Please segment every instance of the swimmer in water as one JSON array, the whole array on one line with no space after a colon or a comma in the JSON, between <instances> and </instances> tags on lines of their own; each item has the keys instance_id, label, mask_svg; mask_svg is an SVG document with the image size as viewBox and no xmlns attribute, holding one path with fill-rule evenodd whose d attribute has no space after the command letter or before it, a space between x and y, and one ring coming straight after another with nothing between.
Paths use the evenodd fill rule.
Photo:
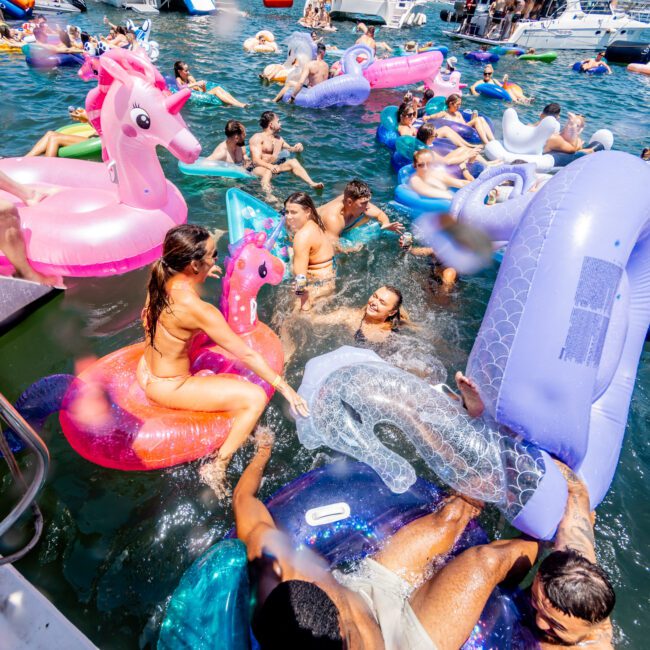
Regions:
<instances>
[{"instance_id":1,"label":"swimmer in water","mask_svg":"<svg viewBox=\"0 0 650 650\"><path fill-rule=\"evenodd\" d=\"M326 50L326 46L322 43L317 44L317 55L316 59L308 62L303 65L300 76L296 81L288 81L276 96L273 101L277 103L280 102L287 92L291 92L288 102L293 103L303 88L312 88L328 79L329 73L329 66L324 60Z\"/></svg>"},{"instance_id":2,"label":"swimmer in water","mask_svg":"<svg viewBox=\"0 0 650 650\"><path fill-rule=\"evenodd\" d=\"M226 470L233 455L249 436L265 408L267 400L264 390L255 384L225 375L200 376L191 374L188 350L193 336L201 331L262 379L278 389L293 410L308 416L307 403L267 363L261 354L252 349L232 330L219 310L199 297L199 287L209 278L218 278L222 270L216 265L217 255L216 244L206 229L195 225L185 224L169 229L164 241L162 257L153 264L149 281L147 300L143 313L146 347L137 369L137 378L148 399L167 408L189 411L230 412L234 420L229 435L215 457L201 468L201 476L220 498L227 495Z\"/></svg>"},{"instance_id":3,"label":"swimmer in water","mask_svg":"<svg viewBox=\"0 0 650 650\"><path fill-rule=\"evenodd\" d=\"M323 223L310 196L303 192L297 192L290 195L284 203L287 230L292 240L293 255L292 268L295 281L295 292L298 298L296 307L299 311L306 312L311 310L313 306L331 296L335 289L335 278L334 261L335 249L331 238L327 233Z\"/></svg>"},{"instance_id":4,"label":"swimmer in water","mask_svg":"<svg viewBox=\"0 0 650 650\"><path fill-rule=\"evenodd\" d=\"M611 69L608 65L604 59L605 53L602 51L597 54L595 58L590 58L581 62L580 68L580 72L586 72L592 69L600 67L605 67L607 75L612 73Z\"/></svg>"},{"instance_id":5,"label":"swimmer in water","mask_svg":"<svg viewBox=\"0 0 650 650\"><path fill-rule=\"evenodd\" d=\"M226 105L230 105L244 109L247 105L238 100L220 86L216 86L208 90L206 80L201 80L197 81L190 73L189 66L183 61L179 60L174 63L174 74L178 88L188 87L191 91L210 94L215 96Z\"/></svg>"},{"instance_id":6,"label":"swimmer in water","mask_svg":"<svg viewBox=\"0 0 650 650\"><path fill-rule=\"evenodd\" d=\"M271 188L271 180L273 176L285 172L291 172L306 183L313 189L320 190L324 187L323 183L315 182L300 163L294 158L282 161L278 160L281 152L299 153L304 150L302 143L290 145L279 135L281 128L281 122L279 116L272 111L265 111L261 116L259 122L262 131L252 136L249 142L252 162L254 166L253 173L260 177L262 187L272 199Z\"/></svg>"},{"instance_id":7,"label":"swimmer in water","mask_svg":"<svg viewBox=\"0 0 650 650\"><path fill-rule=\"evenodd\" d=\"M380 209L370 202L372 196L369 186L362 180L352 180L346 186L343 193L331 201L318 208L318 212L327 230L333 237L337 238L353 229L366 223L372 219L376 219L380 224L382 230L388 230L394 232L403 232L404 226L398 222L391 222L388 216Z\"/></svg>"},{"instance_id":8,"label":"swimmer in water","mask_svg":"<svg viewBox=\"0 0 650 650\"><path fill-rule=\"evenodd\" d=\"M217 161L221 161L244 166L248 169L253 165L246 152L246 130L243 124L236 120L227 120L224 131L227 138L216 146L213 152L207 158L207 160Z\"/></svg>"}]
</instances>

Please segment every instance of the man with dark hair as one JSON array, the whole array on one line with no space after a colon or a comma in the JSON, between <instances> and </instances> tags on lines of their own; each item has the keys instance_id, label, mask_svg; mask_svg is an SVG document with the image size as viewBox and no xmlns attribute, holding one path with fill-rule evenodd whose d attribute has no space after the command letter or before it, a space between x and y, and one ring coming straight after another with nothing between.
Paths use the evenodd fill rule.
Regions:
<instances>
[{"instance_id":1,"label":"man with dark hair","mask_svg":"<svg viewBox=\"0 0 650 650\"><path fill-rule=\"evenodd\" d=\"M236 120L227 120L224 131L226 136L225 140L221 142L207 158L207 160L220 161L249 166L250 162L245 149L246 134L246 130L243 124Z\"/></svg>"},{"instance_id":2,"label":"man with dark hair","mask_svg":"<svg viewBox=\"0 0 650 650\"><path fill-rule=\"evenodd\" d=\"M449 497L437 511L409 523L392 536L374 556L363 560L356 571L346 574L330 570L322 558L308 549L295 550L286 535L277 528L270 513L256 496L271 452L272 439L258 439L258 451L241 476L233 495L233 505L237 535L246 545L253 588L257 589L257 609L253 616L252 628L263 650L321 650L363 649L372 650L457 650L469 636L495 586L500 582L530 569L537 554L538 542L519 539L498 541L488 545L472 547L447 563L433 578L429 578L431 562L449 553L471 519L479 513L479 508L459 496Z\"/></svg>"},{"instance_id":3,"label":"man with dark hair","mask_svg":"<svg viewBox=\"0 0 650 650\"><path fill-rule=\"evenodd\" d=\"M345 187L343 194L318 208L318 213L321 217L328 232L334 237L338 237L350 230L366 223L371 219L379 221L382 230L389 230L395 232L404 232L404 226L398 222L391 222L388 216L379 208L370 202L372 195L369 186L363 181L356 179L349 182Z\"/></svg>"},{"instance_id":4,"label":"man with dark hair","mask_svg":"<svg viewBox=\"0 0 650 650\"><path fill-rule=\"evenodd\" d=\"M596 68L601 67L605 68L607 74L611 74L611 69L604 58L606 52L602 51L598 52L595 58L590 58L582 61L580 67L580 72L588 72L588 71Z\"/></svg>"},{"instance_id":5,"label":"man with dark hair","mask_svg":"<svg viewBox=\"0 0 650 650\"><path fill-rule=\"evenodd\" d=\"M303 146L300 142L291 147L279 134L282 126L278 115L272 111L264 111L261 116L259 122L262 131L252 136L249 142L254 174L260 177L262 188L271 196L271 180L274 175L290 171L296 176L307 183L312 189L323 190L324 184L313 181L305 169L297 160L292 158L280 160L280 154L284 151L291 153L299 153L303 151Z\"/></svg>"},{"instance_id":6,"label":"man with dark hair","mask_svg":"<svg viewBox=\"0 0 650 650\"><path fill-rule=\"evenodd\" d=\"M280 102L288 91L292 91L289 100L292 104L303 88L311 88L327 80L329 76L329 67L325 60L326 47L324 43L318 43L316 59L307 62L303 65L300 76L296 81L288 81L274 98L274 102Z\"/></svg>"},{"instance_id":7,"label":"man with dark hair","mask_svg":"<svg viewBox=\"0 0 650 650\"><path fill-rule=\"evenodd\" d=\"M541 113L540 120L547 116L550 116L555 118L559 121L560 116L561 112L561 107L558 103L552 102L545 106Z\"/></svg>"},{"instance_id":8,"label":"man with dark hair","mask_svg":"<svg viewBox=\"0 0 650 650\"><path fill-rule=\"evenodd\" d=\"M501 540L468 549L450 561L431 578L429 570L433 561L448 554L468 523L480 511L475 505L457 495L446 500L441 508L404 526L392 536L375 555L362 561L358 569L348 574L329 570L324 560L308 549L295 550L287 537L277 528L270 513L256 495L272 450L272 438L259 436L256 455L243 473L232 497L238 538L246 544L254 588L257 587L258 607L253 618L253 630L263 650L363 648L393 650L456 650L469 636L494 588L504 580L521 579L533 565L538 552L538 542L524 539ZM554 551L542 563L530 590L540 648L562 647L612 649L612 628L609 618L616 599L607 575L596 563L587 489L569 468L558 463L567 481L570 494L565 515L557 530Z\"/></svg>"}]
</instances>

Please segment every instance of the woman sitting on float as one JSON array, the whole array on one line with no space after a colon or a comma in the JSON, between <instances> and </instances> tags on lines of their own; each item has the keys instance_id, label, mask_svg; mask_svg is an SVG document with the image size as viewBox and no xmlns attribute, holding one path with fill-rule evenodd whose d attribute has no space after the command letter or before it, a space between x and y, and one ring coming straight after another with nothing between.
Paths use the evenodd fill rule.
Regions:
<instances>
[{"instance_id":1,"label":"woman sitting on float","mask_svg":"<svg viewBox=\"0 0 650 650\"><path fill-rule=\"evenodd\" d=\"M187 87L194 92L205 93L215 95L219 100L225 104L241 108L247 107L246 105L235 98L220 86L216 85L208 89L206 80L201 80L197 81L190 73L188 65L183 61L179 60L174 63L174 75L178 89L182 89L183 87Z\"/></svg>"},{"instance_id":2,"label":"woman sitting on float","mask_svg":"<svg viewBox=\"0 0 650 650\"><path fill-rule=\"evenodd\" d=\"M475 129L479 135L483 143L486 144L494 139L494 135L487 121L475 111L470 120L465 120L460 110L462 103L462 98L456 94L452 94L445 100L446 109L430 116L429 119L442 118L464 124Z\"/></svg>"},{"instance_id":3,"label":"woman sitting on float","mask_svg":"<svg viewBox=\"0 0 650 650\"><path fill-rule=\"evenodd\" d=\"M147 344L137 370L137 378L148 399L164 407L186 411L231 412L234 416L230 432L214 461L203 466L202 475L210 475L210 485L223 485L226 469L232 457L253 430L267 403L266 393L261 387L228 374L192 375L190 369L189 345L194 335L201 331L283 395L293 410L308 416L307 404L286 382L283 377L272 370L262 355L250 348L230 327L219 309L200 298L198 288L209 277L218 277L222 270L215 263L217 252L215 243L207 230L200 226L185 224L173 228L167 233L163 246L163 255L152 267L143 319Z\"/></svg>"}]
</instances>

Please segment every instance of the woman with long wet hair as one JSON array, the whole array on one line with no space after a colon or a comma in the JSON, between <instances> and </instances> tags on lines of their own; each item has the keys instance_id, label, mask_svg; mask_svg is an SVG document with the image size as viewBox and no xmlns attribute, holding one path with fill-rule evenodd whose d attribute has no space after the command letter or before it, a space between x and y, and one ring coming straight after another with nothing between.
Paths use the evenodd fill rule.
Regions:
<instances>
[{"instance_id":1,"label":"woman with long wet hair","mask_svg":"<svg viewBox=\"0 0 650 650\"><path fill-rule=\"evenodd\" d=\"M194 411L228 411L234 414L231 430L215 459L202 467L202 477L220 496L225 494L225 472L231 458L253 430L267 403L266 393L259 386L227 375L196 376L191 374L188 350L191 340L196 333L203 331L217 344L236 357L248 368L279 391L294 410L303 415L308 414L305 402L267 363L261 355L249 347L230 327L219 309L200 298L198 288L209 277L217 278L222 270L215 264L217 257L216 245L206 228L186 224L172 228L165 237L162 257L153 264L149 281L147 301L142 314L147 346L138 367L138 380L149 399L167 408Z\"/></svg>"}]
</instances>

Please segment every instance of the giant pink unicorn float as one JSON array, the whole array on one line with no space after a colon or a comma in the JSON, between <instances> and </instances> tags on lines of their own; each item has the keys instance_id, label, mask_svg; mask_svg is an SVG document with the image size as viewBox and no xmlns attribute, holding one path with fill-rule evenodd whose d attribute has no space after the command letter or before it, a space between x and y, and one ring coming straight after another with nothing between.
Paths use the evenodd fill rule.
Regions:
<instances>
[{"instance_id":1,"label":"giant pink unicorn float","mask_svg":"<svg viewBox=\"0 0 650 650\"><path fill-rule=\"evenodd\" d=\"M169 96L163 77L145 56L114 48L96 60L98 85L87 94L86 107L90 122L102 139L104 163L60 158L11 158L0 160L0 169L16 181L56 192L36 205L27 206L11 195L0 191L0 198L13 202L18 209L30 264L39 272L50 275L77 276L106 276L125 272L148 264L159 257L165 234L172 226L186 222L187 206L179 190L165 178L154 148L160 144L183 162L193 163L200 155L200 144L188 129L179 112L191 95L188 89ZM8 262L0 253L0 270L7 270Z\"/></svg>"}]
</instances>

